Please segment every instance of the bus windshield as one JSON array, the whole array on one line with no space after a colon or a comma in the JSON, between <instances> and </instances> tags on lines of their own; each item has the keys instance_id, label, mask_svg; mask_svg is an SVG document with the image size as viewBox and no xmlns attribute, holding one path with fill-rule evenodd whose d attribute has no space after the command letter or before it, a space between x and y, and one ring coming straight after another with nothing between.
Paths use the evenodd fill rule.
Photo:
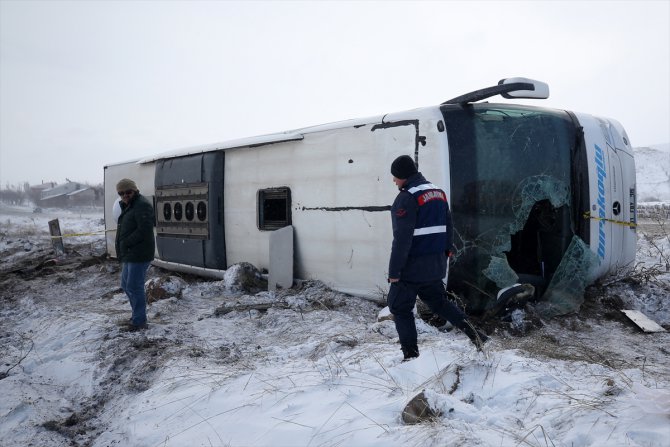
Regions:
<instances>
[{"instance_id":1,"label":"bus windshield","mask_svg":"<svg viewBox=\"0 0 670 447\"><path fill-rule=\"evenodd\" d=\"M441 108L445 120L449 146L451 208L453 217L455 254L449 271L449 289L466 298L470 310L480 311L489 307L498 290L516 283L534 284L538 298L546 291L565 254L571 247L575 234L583 237L579 230L579 205L574 206L575 198L582 190L580 168L586 170L586 165L580 161L580 134L568 112L514 105L472 104L467 106L447 105ZM576 250L585 251L585 243L581 244Z\"/></svg>"}]
</instances>

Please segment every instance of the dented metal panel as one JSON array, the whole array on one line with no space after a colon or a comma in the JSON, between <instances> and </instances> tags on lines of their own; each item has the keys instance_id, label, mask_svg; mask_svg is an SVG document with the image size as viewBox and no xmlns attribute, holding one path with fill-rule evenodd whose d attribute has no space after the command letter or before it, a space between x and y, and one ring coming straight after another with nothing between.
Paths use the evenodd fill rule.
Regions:
<instances>
[{"instance_id":1,"label":"dented metal panel","mask_svg":"<svg viewBox=\"0 0 670 447\"><path fill-rule=\"evenodd\" d=\"M654 321L650 319L645 315L639 311L633 310L622 310L621 312L623 313L644 332L649 333L661 332L665 332L664 328Z\"/></svg>"}]
</instances>

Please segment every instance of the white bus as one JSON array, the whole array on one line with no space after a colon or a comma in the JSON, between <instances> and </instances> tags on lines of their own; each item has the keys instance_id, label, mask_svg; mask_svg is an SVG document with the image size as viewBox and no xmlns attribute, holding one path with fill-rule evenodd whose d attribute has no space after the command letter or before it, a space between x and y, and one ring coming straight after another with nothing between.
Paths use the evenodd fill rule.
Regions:
<instances>
[{"instance_id":1,"label":"white bus","mask_svg":"<svg viewBox=\"0 0 670 447\"><path fill-rule=\"evenodd\" d=\"M212 274L244 261L271 271L269 240L273 231L287 226L293 230L293 277L301 279L318 279L337 291L378 299L387 287L387 272L392 236L389 208L397 193L390 174L390 163L399 155L410 154L425 177L447 191L454 222L455 249L448 277L448 288L463 298L472 313L490 308L499 290L515 283L532 283L537 299L553 301L560 309L566 294L580 295L586 282L633 263L636 243L636 196L633 151L623 127L614 120L579 113L507 103L497 104L479 101L500 94L507 98L548 98L548 85L524 78L503 79L498 85L460 96L436 106L304 128L285 132L188 148L105 167L105 216L108 254L114 256L116 181L125 177L135 179L143 195L153 199L156 211L156 263L162 267Z\"/></svg>"}]
</instances>

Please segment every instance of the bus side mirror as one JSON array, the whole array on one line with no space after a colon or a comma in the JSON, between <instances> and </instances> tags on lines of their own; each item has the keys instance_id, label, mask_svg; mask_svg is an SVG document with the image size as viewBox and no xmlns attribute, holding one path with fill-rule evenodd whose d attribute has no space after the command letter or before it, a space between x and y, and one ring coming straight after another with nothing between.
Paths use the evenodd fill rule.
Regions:
<instances>
[{"instance_id":1,"label":"bus side mirror","mask_svg":"<svg viewBox=\"0 0 670 447\"><path fill-rule=\"evenodd\" d=\"M526 78L521 78L517 77L515 78L507 78L499 81L498 85L521 84L526 84L532 86L534 89L528 89L512 90L501 94L504 98L511 99L516 98L547 99L549 96L549 87L546 83L539 81Z\"/></svg>"},{"instance_id":2,"label":"bus side mirror","mask_svg":"<svg viewBox=\"0 0 670 447\"><path fill-rule=\"evenodd\" d=\"M440 105L453 104L459 104L462 106L489 98L496 95L500 95L507 99L520 98L545 99L549 97L549 88L547 84L543 82L530 79L517 77L518 78L508 78L500 80L498 85L474 91L457 97L442 103Z\"/></svg>"}]
</instances>

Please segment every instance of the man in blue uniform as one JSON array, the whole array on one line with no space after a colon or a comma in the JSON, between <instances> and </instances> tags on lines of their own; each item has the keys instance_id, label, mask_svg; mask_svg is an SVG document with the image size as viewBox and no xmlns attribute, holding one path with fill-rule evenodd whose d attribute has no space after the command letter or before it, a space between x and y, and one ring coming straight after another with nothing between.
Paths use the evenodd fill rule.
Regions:
<instances>
[{"instance_id":1,"label":"man in blue uniform","mask_svg":"<svg viewBox=\"0 0 670 447\"><path fill-rule=\"evenodd\" d=\"M393 315L405 361L418 356L417 333L413 312L417 295L433 312L463 331L480 350L488 337L475 329L460 309L446 299L446 294L442 280L446 275L448 260L452 247L453 227L446 193L436 186L427 181L417 169L413 159L406 154L395 159L391 166L392 179L400 191L393 204L391 211L393 230L393 241L388 273L390 285L388 300L389 309Z\"/></svg>"}]
</instances>

